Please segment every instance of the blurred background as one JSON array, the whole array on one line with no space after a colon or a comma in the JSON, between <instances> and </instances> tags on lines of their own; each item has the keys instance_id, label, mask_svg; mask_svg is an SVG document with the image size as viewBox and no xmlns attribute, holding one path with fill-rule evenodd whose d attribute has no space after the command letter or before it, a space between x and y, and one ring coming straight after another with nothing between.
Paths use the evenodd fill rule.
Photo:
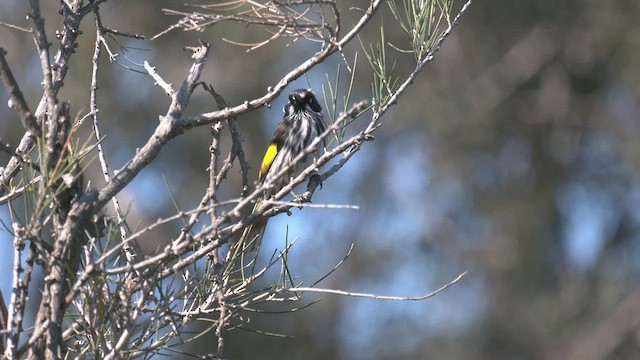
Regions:
<instances>
[{"instance_id":1,"label":"blurred background","mask_svg":"<svg viewBox=\"0 0 640 360\"><path fill-rule=\"evenodd\" d=\"M250 314L252 322L228 333L225 356L232 359L632 359L640 355L640 147L640 2L633 0L604 1L476 0L441 50L398 104L385 117L376 137L314 195L314 204L356 204L360 210L305 209L271 219L262 248L283 249L285 241L299 238L290 258L290 271L307 286L331 270L354 247L350 257L319 287L397 296L417 296L431 292L465 271L469 272L461 282L432 299L412 303L306 294L303 302L321 301L295 313ZM264 38L265 33L236 25L223 25L199 33L171 32L155 41L123 39L109 42L120 63L135 69L146 59L177 88L192 62L181 47L196 44L199 37L214 44L202 80L211 83L232 105L260 95L319 46L311 42L277 43L249 53L220 39L249 42ZM203 127L176 138L119 198L130 207L130 222L140 227L175 212L168 187L184 208L196 207L206 186L210 132ZM105 149L113 171L121 167L150 134L170 101L149 77L109 61L103 52L99 105ZM162 13L161 8L193 11L178 1L135 2L111 1L101 7L105 26L152 37L179 19ZM41 73L31 37L16 30L0 27L0 43L32 109L36 108L41 92ZM253 179L286 99L282 95L271 107L239 119ZM89 106L88 93L94 36L93 24L88 23L60 98L71 100L73 111L85 115ZM320 97L328 77L335 83L338 64L342 94L349 77L342 58L336 55L287 89L312 87ZM352 101L371 97L371 74L357 41L344 51L348 62L360 52ZM6 89L0 89L0 138L14 146L22 132L17 116L7 106ZM0 2L0 21L28 28L27 4L17 0ZM10 234L0 229L0 274L10 274L12 261ZM55 3L42 2L50 38L60 26ZM182 224L175 224L145 238L145 248L152 251ZM188 114L214 110L210 97L203 92L194 96ZM225 191L228 199L238 195L240 187L237 165ZM379 41L379 21L371 24L360 40L366 44ZM403 35L385 19L386 38L390 43L403 43ZM344 1L346 22L360 15L349 6L364 6L365 1ZM97 166L85 175L95 188L103 184ZM412 66L412 58L391 52L390 59L397 56L399 69ZM195 345L212 352L213 334ZM0 285L5 297L10 293L9 277L1 276ZM298 302L265 309L279 311L303 306ZM368 119L362 118L353 123L350 132L358 131ZM0 217L7 224L9 211L3 205ZM91 137L86 125L79 139ZM0 152L0 164L5 164L9 156Z\"/></svg>"}]
</instances>

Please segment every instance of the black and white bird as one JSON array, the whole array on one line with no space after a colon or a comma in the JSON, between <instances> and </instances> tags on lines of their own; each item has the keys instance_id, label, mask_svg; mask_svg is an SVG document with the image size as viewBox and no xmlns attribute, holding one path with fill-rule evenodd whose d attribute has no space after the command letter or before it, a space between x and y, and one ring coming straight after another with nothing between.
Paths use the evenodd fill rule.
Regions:
<instances>
[{"instance_id":1,"label":"black and white bird","mask_svg":"<svg viewBox=\"0 0 640 360\"><path fill-rule=\"evenodd\" d=\"M283 107L284 116L278 125L260 166L259 179L260 184L267 183L271 185L260 200L255 203L252 213L259 209L265 200L288 184L291 178L304 160L291 167L284 174L280 173L321 134L326 130L326 123L321 112L322 108L311 90L299 89L290 93L287 104ZM259 246L266 228L268 219L261 219L245 229L239 241L242 247L243 252L255 251Z\"/></svg>"}]
</instances>

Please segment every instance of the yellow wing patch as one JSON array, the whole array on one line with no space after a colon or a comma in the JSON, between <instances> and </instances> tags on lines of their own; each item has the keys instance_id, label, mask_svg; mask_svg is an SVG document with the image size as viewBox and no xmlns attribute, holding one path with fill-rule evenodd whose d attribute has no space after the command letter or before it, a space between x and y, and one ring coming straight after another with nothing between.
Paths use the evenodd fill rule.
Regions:
<instances>
[{"instance_id":1,"label":"yellow wing patch","mask_svg":"<svg viewBox=\"0 0 640 360\"><path fill-rule=\"evenodd\" d=\"M266 174L274 160L278 152L277 144L273 143L272 143L267 150L264 156L260 169L259 175L259 179L262 181L266 175Z\"/></svg>"}]
</instances>

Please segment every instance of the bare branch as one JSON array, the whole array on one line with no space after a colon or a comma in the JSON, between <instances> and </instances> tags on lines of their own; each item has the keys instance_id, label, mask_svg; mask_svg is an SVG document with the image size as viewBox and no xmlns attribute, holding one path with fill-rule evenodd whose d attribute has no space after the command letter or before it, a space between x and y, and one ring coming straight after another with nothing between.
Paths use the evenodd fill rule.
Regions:
<instances>
[{"instance_id":1,"label":"bare branch","mask_svg":"<svg viewBox=\"0 0 640 360\"><path fill-rule=\"evenodd\" d=\"M50 60L49 51L50 44L47 39L44 24L44 20L41 16L39 2L38 0L30 0L31 10L30 18L34 21L35 26L34 39L39 53L41 69L44 77L43 81L44 93L44 98L46 100L48 111L53 111L54 106L58 103L54 89L53 82L53 77Z\"/></svg>"},{"instance_id":2,"label":"bare branch","mask_svg":"<svg viewBox=\"0 0 640 360\"><path fill-rule=\"evenodd\" d=\"M292 82L307 72L319 63L323 62L326 58L346 45L359 33L370 20L381 4L381 0L373 0L363 15L350 31L341 39L334 44L329 44L283 77L274 87L269 88L267 93L261 97L244 103L240 105L222 110L203 114L193 117L186 117L181 119L182 125L186 128L202 125L228 118L238 116L253 109L266 106L274 99Z\"/></svg>"},{"instance_id":3,"label":"bare branch","mask_svg":"<svg viewBox=\"0 0 640 360\"><path fill-rule=\"evenodd\" d=\"M172 100L151 136L123 167L112 173L103 146L103 128L98 88L101 50L107 51L112 61L119 55L108 47L115 36L143 38L103 26L98 6L105 1L62 0L61 5L62 29L55 33L61 45L52 58L38 0L30 0L34 37L44 78L42 99L34 113L29 110L0 48L0 73L26 132L0 179L5 186L19 171L19 164L39 160L42 174L23 173L22 186L5 187L9 193L0 197L0 204L24 195L29 207L23 228L15 221L16 244L14 253L18 265L25 263L22 247L27 240L31 246L27 264L41 266L44 276L39 307L27 341L22 334L22 309L26 308L30 271L14 266L14 293L7 316L8 357L42 358L50 359L93 356L118 360L126 350L127 357L141 357L189 341L181 330L204 317L213 321L208 329L218 337L214 357L224 357L226 331L245 321L244 314L266 302L298 301L303 291L387 300L424 300L459 282L466 272L431 294L414 297L385 296L319 288L299 285L288 264L289 251L298 239L288 240L283 251L273 251L266 266L228 246L247 225L297 207L353 209L357 206L334 204L309 204L318 186L338 172L367 141L373 140L383 114L393 105L432 57L453 27L445 31L436 45L397 88L389 87L389 102L371 104L365 100L353 104L349 95L344 98L345 113L336 116L338 88L332 89L331 125L290 162L292 167L313 156L327 138L340 131L337 144L333 142L305 168L251 215L242 215L280 177L290 176L287 167L251 192L238 117L268 106L293 82L337 52L345 58L343 51L385 3L381 0L370 0L348 29L342 30L341 15L335 0L302 0L266 1L236 0L199 9L229 14L183 14L178 27L198 31L223 21L241 22L264 29L266 36L251 47L267 46L277 39L315 41L318 49L254 99L230 106L212 86L199 82L212 45L202 42L198 46L184 48L192 53L191 67L178 89L164 80L164 76L146 61L143 68ZM209 149L208 185L197 207L187 211L177 208L174 214L131 231L116 197L153 161L170 141L193 127L211 125L212 138ZM89 113L71 126L70 104L58 98L84 15L94 13L95 38L92 65ZM128 249L142 236L170 222L185 222L180 232L170 235L172 242L148 257L129 255ZM82 193L80 164L93 167L85 156L95 149L105 186ZM200 84L217 102L216 110L186 117L192 96ZM75 132L83 119L92 116L93 136L78 153ZM295 187L308 180L306 191L294 201L283 200ZM271 269L281 271L276 285L257 282ZM344 130L363 114L370 114L344 142ZM239 164L242 184L225 182L235 164ZM100 214L111 200L117 220ZM224 144L225 128L229 129L231 144L227 150ZM33 136L40 125L45 136ZM195 226L207 212L204 226ZM126 259L119 254L125 249ZM322 170L331 161L331 168Z\"/></svg>"},{"instance_id":4,"label":"bare branch","mask_svg":"<svg viewBox=\"0 0 640 360\"><path fill-rule=\"evenodd\" d=\"M209 44L204 43L194 51L194 62L190 70L179 91L173 95L171 104L165 116L161 118L159 125L149 140L123 169L119 170L98 194L95 205L93 205L94 209L99 209L128 184L147 165L157 156L164 145L170 140L183 131L183 129L179 124L183 109L185 108L201 74L203 68L210 48Z\"/></svg>"},{"instance_id":5,"label":"bare branch","mask_svg":"<svg viewBox=\"0 0 640 360\"><path fill-rule=\"evenodd\" d=\"M147 61L144 61L144 67L147 71L150 76L155 80L155 84L161 87L168 96L172 98L174 97L176 92L172 88L171 84L167 83L157 72L155 68L150 65Z\"/></svg>"},{"instance_id":6,"label":"bare branch","mask_svg":"<svg viewBox=\"0 0 640 360\"><path fill-rule=\"evenodd\" d=\"M9 107L15 109L21 119L23 127L34 136L38 137L41 133L41 129L35 117L29 108L5 58L6 52L3 48L0 48L0 75L10 97Z\"/></svg>"}]
</instances>

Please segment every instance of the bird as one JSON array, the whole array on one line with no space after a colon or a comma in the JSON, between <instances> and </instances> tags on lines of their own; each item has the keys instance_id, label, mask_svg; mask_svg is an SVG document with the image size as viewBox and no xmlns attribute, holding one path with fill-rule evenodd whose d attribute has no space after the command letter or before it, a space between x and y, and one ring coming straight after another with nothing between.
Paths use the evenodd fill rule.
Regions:
<instances>
[{"instance_id":1,"label":"bird","mask_svg":"<svg viewBox=\"0 0 640 360\"><path fill-rule=\"evenodd\" d=\"M291 177L305 160L299 161L296 165L289 167L288 171L280 176L277 175L286 167L319 136L324 133L327 127L325 120L322 114L322 108L311 89L296 89L289 94L287 103L283 109L284 115L277 127L263 158L259 171L258 180L260 184L268 183L272 184L255 204L252 213L256 212L262 205L264 201L288 184ZM268 218L261 219L245 228L238 242L242 249L243 254L250 253L258 249L266 228ZM326 144L323 139L323 148Z\"/></svg>"}]
</instances>

